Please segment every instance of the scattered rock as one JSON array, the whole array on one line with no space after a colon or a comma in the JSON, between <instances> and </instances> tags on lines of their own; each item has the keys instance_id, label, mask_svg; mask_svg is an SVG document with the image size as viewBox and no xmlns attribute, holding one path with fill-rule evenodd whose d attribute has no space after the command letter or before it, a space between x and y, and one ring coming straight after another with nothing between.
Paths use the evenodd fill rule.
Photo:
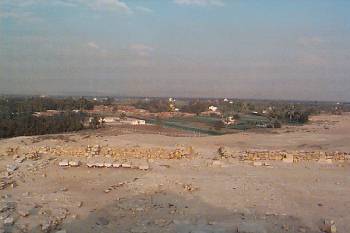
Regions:
<instances>
[{"instance_id":1,"label":"scattered rock","mask_svg":"<svg viewBox=\"0 0 350 233\"><path fill-rule=\"evenodd\" d=\"M109 220L107 218L103 217L98 217L96 223L98 225L105 226L103 225L108 225L109 224Z\"/></svg>"},{"instance_id":2,"label":"scattered rock","mask_svg":"<svg viewBox=\"0 0 350 233\"><path fill-rule=\"evenodd\" d=\"M64 167L69 166L69 161L67 160L61 160L63 161L59 162L59 166Z\"/></svg>"},{"instance_id":3,"label":"scattered rock","mask_svg":"<svg viewBox=\"0 0 350 233\"><path fill-rule=\"evenodd\" d=\"M0 178L0 190L2 190L8 187L9 186L10 186L15 183L15 181L8 177L4 177Z\"/></svg>"},{"instance_id":4,"label":"scattered rock","mask_svg":"<svg viewBox=\"0 0 350 233\"><path fill-rule=\"evenodd\" d=\"M52 223L51 221L47 221L41 224L41 230L44 232L50 232L52 228Z\"/></svg>"},{"instance_id":5,"label":"scattered rock","mask_svg":"<svg viewBox=\"0 0 350 233\"><path fill-rule=\"evenodd\" d=\"M83 203L83 202L81 201L77 203L77 207L81 208L79 207L82 207Z\"/></svg>"},{"instance_id":6,"label":"scattered rock","mask_svg":"<svg viewBox=\"0 0 350 233\"><path fill-rule=\"evenodd\" d=\"M131 164L127 163L122 163L121 166L123 168L131 168Z\"/></svg>"},{"instance_id":7,"label":"scattered rock","mask_svg":"<svg viewBox=\"0 0 350 233\"><path fill-rule=\"evenodd\" d=\"M15 159L16 164L17 163L23 163L26 159L26 157L22 156Z\"/></svg>"},{"instance_id":8,"label":"scattered rock","mask_svg":"<svg viewBox=\"0 0 350 233\"><path fill-rule=\"evenodd\" d=\"M25 192L21 194L23 195L21 196L25 197L29 197L30 196L30 192Z\"/></svg>"},{"instance_id":9,"label":"scattered rock","mask_svg":"<svg viewBox=\"0 0 350 233\"><path fill-rule=\"evenodd\" d=\"M287 154L287 156L286 154L282 160L283 162L288 163L293 163L294 161L294 156L290 154Z\"/></svg>"},{"instance_id":10,"label":"scattered rock","mask_svg":"<svg viewBox=\"0 0 350 233\"><path fill-rule=\"evenodd\" d=\"M114 163L112 164L113 168L117 168L121 167L121 164L119 163Z\"/></svg>"},{"instance_id":11,"label":"scattered rock","mask_svg":"<svg viewBox=\"0 0 350 233\"><path fill-rule=\"evenodd\" d=\"M69 161L69 165L72 167L76 167L80 166L80 161L78 160L72 160L74 161Z\"/></svg>"},{"instance_id":12,"label":"scattered rock","mask_svg":"<svg viewBox=\"0 0 350 233\"><path fill-rule=\"evenodd\" d=\"M104 166L104 162L99 162L95 163L94 167L103 168Z\"/></svg>"},{"instance_id":13,"label":"scattered rock","mask_svg":"<svg viewBox=\"0 0 350 233\"><path fill-rule=\"evenodd\" d=\"M16 207L16 203L14 202L0 202L0 213L6 212L6 211L10 210L14 210Z\"/></svg>"},{"instance_id":14,"label":"scattered rock","mask_svg":"<svg viewBox=\"0 0 350 233\"><path fill-rule=\"evenodd\" d=\"M28 214L30 214L28 210L18 210L18 214L23 217L26 217L30 215Z\"/></svg>"},{"instance_id":15,"label":"scattered rock","mask_svg":"<svg viewBox=\"0 0 350 233\"><path fill-rule=\"evenodd\" d=\"M138 166L138 169L143 170L149 170L149 165L147 164L142 165Z\"/></svg>"},{"instance_id":16,"label":"scattered rock","mask_svg":"<svg viewBox=\"0 0 350 233\"><path fill-rule=\"evenodd\" d=\"M321 230L326 233L336 233L336 226L334 220L325 219L324 221L324 225L322 226Z\"/></svg>"},{"instance_id":17,"label":"scattered rock","mask_svg":"<svg viewBox=\"0 0 350 233\"><path fill-rule=\"evenodd\" d=\"M8 164L10 165L6 165L8 166L6 167L8 172L13 172L17 170L18 168L19 167L15 164Z\"/></svg>"},{"instance_id":18,"label":"scattered rock","mask_svg":"<svg viewBox=\"0 0 350 233\"><path fill-rule=\"evenodd\" d=\"M7 225L13 225L14 223L14 218L12 217L8 217L4 220L4 224Z\"/></svg>"},{"instance_id":19,"label":"scattered rock","mask_svg":"<svg viewBox=\"0 0 350 233\"><path fill-rule=\"evenodd\" d=\"M191 184L184 184L183 187L185 190L191 192L199 190L199 188L197 187L195 187Z\"/></svg>"}]
</instances>

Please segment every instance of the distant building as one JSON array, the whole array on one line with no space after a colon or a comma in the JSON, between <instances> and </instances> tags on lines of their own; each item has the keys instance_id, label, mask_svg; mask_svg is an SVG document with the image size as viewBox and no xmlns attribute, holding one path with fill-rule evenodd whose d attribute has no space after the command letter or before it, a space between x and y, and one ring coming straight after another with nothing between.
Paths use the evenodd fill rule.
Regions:
<instances>
[{"instance_id":1,"label":"distant building","mask_svg":"<svg viewBox=\"0 0 350 233\"><path fill-rule=\"evenodd\" d=\"M104 117L103 121L106 123L111 123L120 121L120 118L118 117Z\"/></svg>"},{"instance_id":2,"label":"distant building","mask_svg":"<svg viewBox=\"0 0 350 233\"><path fill-rule=\"evenodd\" d=\"M216 112L218 108L219 107L213 106L209 106L209 108L207 108L211 111Z\"/></svg>"},{"instance_id":3,"label":"distant building","mask_svg":"<svg viewBox=\"0 0 350 233\"><path fill-rule=\"evenodd\" d=\"M58 115L62 113L62 111L54 110L48 110L44 112L34 112L32 115L36 117L45 117Z\"/></svg>"},{"instance_id":4,"label":"distant building","mask_svg":"<svg viewBox=\"0 0 350 233\"><path fill-rule=\"evenodd\" d=\"M235 124L236 120L231 116L230 116L228 117L224 120L225 125L226 124L227 125L231 125Z\"/></svg>"},{"instance_id":5,"label":"distant building","mask_svg":"<svg viewBox=\"0 0 350 233\"><path fill-rule=\"evenodd\" d=\"M125 120L123 120L119 121L123 124L136 125L144 125L146 124L145 120L142 120L134 118L129 118Z\"/></svg>"}]
</instances>

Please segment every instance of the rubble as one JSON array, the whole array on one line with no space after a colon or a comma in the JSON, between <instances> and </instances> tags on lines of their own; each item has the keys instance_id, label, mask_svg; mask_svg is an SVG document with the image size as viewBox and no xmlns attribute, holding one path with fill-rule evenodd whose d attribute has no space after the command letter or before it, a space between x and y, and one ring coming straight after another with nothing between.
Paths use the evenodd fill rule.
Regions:
<instances>
[{"instance_id":1,"label":"rubble","mask_svg":"<svg viewBox=\"0 0 350 233\"><path fill-rule=\"evenodd\" d=\"M294 163L304 161L313 161L325 164L331 164L334 162L341 162L350 161L350 153L344 152L340 152L336 151L334 152L312 151L288 151L266 150L250 150L234 152L229 153L227 149L220 147L218 150L218 154L221 159L236 158L242 161L282 161L288 163Z\"/></svg>"},{"instance_id":2,"label":"rubble","mask_svg":"<svg viewBox=\"0 0 350 233\"><path fill-rule=\"evenodd\" d=\"M83 206L83 202L81 201L77 203L77 207L79 207L79 208Z\"/></svg>"},{"instance_id":3,"label":"rubble","mask_svg":"<svg viewBox=\"0 0 350 233\"><path fill-rule=\"evenodd\" d=\"M282 161L286 163L293 163L294 161L294 156L290 154L286 154L283 158Z\"/></svg>"},{"instance_id":4,"label":"rubble","mask_svg":"<svg viewBox=\"0 0 350 233\"><path fill-rule=\"evenodd\" d=\"M28 210L27 210L21 209L23 210L18 210L18 214L23 217L26 217L30 215L28 214L30 214Z\"/></svg>"},{"instance_id":5,"label":"rubble","mask_svg":"<svg viewBox=\"0 0 350 233\"><path fill-rule=\"evenodd\" d=\"M15 181L8 177L4 177L0 178L0 190L2 190L8 187L9 186L14 185L15 183Z\"/></svg>"},{"instance_id":6,"label":"rubble","mask_svg":"<svg viewBox=\"0 0 350 233\"><path fill-rule=\"evenodd\" d=\"M145 164L146 165L142 165L138 166L138 169L143 170L149 170L149 165Z\"/></svg>"},{"instance_id":7,"label":"rubble","mask_svg":"<svg viewBox=\"0 0 350 233\"><path fill-rule=\"evenodd\" d=\"M50 232L52 227L52 222L49 220L41 224L41 230L44 232Z\"/></svg>"},{"instance_id":8,"label":"rubble","mask_svg":"<svg viewBox=\"0 0 350 233\"><path fill-rule=\"evenodd\" d=\"M27 158L24 156L18 156L17 154L14 158L14 161L17 163L23 163Z\"/></svg>"},{"instance_id":9,"label":"rubble","mask_svg":"<svg viewBox=\"0 0 350 233\"><path fill-rule=\"evenodd\" d=\"M131 164L127 163L122 163L121 166L123 168L131 168Z\"/></svg>"},{"instance_id":10,"label":"rubble","mask_svg":"<svg viewBox=\"0 0 350 233\"><path fill-rule=\"evenodd\" d=\"M191 184L184 184L183 187L185 190L191 192L199 190L199 188L194 186Z\"/></svg>"},{"instance_id":11,"label":"rubble","mask_svg":"<svg viewBox=\"0 0 350 233\"><path fill-rule=\"evenodd\" d=\"M4 220L4 224L7 225L13 225L15 221L13 217L8 217Z\"/></svg>"},{"instance_id":12,"label":"rubble","mask_svg":"<svg viewBox=\"0 0 350 233\"><path fill-rule=\"evenodd\" d=\"M40 153L36 150L32 152L30 152L25 155L26 159L31 160L37 160L41 158L41 157Z\"/></svg>"},{"instance_id":13,"label":"rubble","mask_svg":"<svg viewBox=\"0 0 350 233\"><path fill-rule=\"evenodd\" d=\"M74 161L69 161L69 166L73 167L77 167L80 166L80 161L78 160L72 160Z\"/></svg>"},{"instance_id":14,"label":"rubble","mask_svg":"<svg viewBox=\"0 0 350 233\"><path fill-rule=\"evenodd\" d=\"M110 162L105 162L104 165L104 167L109 168L111 168L113 164Z\"/></svg>"},{"instance_id":15,"label":"rubble","mask_svg":"<svg viewBox=\"0 0 350 233\"><path fill-rule=\"evenodd\" d=\"M324 224L321 228L322 231L326 233L336 233L336 226L334 221L333 220L325 219L324 222Z\"/></svg>"},{"instance_id":16,"label":"rubble","mask_svg":"<svg viewBox=\"0 0 350 233\"><path fill-rule=\"evenodd\" d=\"M59 166L64 167L69 166L69 161L67 160L61 160L63 161L59 162Z\"/></svg>"},{"instance_id":17,"label":"rubble","mask_svg":"<svg viewBox=\"0 0 350 233\"><path fill-rule=\"evenodd\" d=\"M18 168L19 167L15 164L10 164L6 166L7 171L9 172L13 172L17 170Z\"/></svg>"},{"instance_id":18,"label":"rubble","mask_svg":"<svg viewBox=\"0 0 350 233\"><path fill-rule=\"evenodd\" d=\"M25 155L18 158L24 161L23 159L32 160L36 160L40 159L42 154L48 154L59 157L63 156L70 157L87 157L91 158L98 157L103 157L122 160L125 159L178 159L189 158L194 155L194 151L192 147L181 147L174 149L169 149L154 147L155 148L141 147L111 147L99 145L95 145L93 146L89 145L85 147L83 146L70 146L34 147L29 149L23 154ZM11 148L8 154L15 155L18 157L17 155L18 148Z\"/></svg>"},{"instance_id":19,"label":"rubble","mask_svg":"<svg viewBox=\"0 0 350 233\"><path fill-rule=\"evenodd\" d=\"M6 154L8 156L13 156L17 154L19 150L19 148L17 147L13 148L15 147L9 147L8 149L7 147Z\"/></svg>"},{"instance_id":20,"label":"rubble","mask_svg":"<svg viewBox=\"0 0 350 233\"><path fill-rule=\"evenodd\" d=\"M121 167L121 164L119 163L114 163L112 164L113 168L117 168Z\"/></svg>"}]
</instances>

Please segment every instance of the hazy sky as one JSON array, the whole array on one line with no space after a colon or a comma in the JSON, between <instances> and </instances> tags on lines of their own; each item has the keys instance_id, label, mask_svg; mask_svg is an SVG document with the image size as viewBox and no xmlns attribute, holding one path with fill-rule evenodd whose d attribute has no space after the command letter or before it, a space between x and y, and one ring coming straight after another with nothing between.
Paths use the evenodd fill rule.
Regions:
<instances>
[{"instance_id":1,"label":"hazy sky","mask_svg":"<svg viewBox=\"0 0 350 233\"><path fill-rule=\"evenodd\" d=\"M344 0L0 0L0 93L39 94L65 94L94 92L104 94L150 96L199 96L327 100L350 101L350 0Z\"/></svg>"}]
</instances>

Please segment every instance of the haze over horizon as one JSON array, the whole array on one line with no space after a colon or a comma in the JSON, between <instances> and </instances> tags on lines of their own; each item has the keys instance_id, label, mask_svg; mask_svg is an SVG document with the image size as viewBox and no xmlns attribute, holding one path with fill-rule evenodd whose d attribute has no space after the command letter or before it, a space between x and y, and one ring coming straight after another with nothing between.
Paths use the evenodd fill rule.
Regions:
<instances>
[{"instance_id":1,"label":"haze over horizon","mask_svg":"<svg viewBox=\"0 0 350 233\"><path fill-rule=\"evenodd\" d=\"M2 0L0 4L0 94L36 94L97 93L109 95L144 96L223 97L260 99L277 99L350 101L350 1L342 0L281 0L277 1L271 0L165 0L161 1L129 0Z\"/></svg>"}]
</instances>

